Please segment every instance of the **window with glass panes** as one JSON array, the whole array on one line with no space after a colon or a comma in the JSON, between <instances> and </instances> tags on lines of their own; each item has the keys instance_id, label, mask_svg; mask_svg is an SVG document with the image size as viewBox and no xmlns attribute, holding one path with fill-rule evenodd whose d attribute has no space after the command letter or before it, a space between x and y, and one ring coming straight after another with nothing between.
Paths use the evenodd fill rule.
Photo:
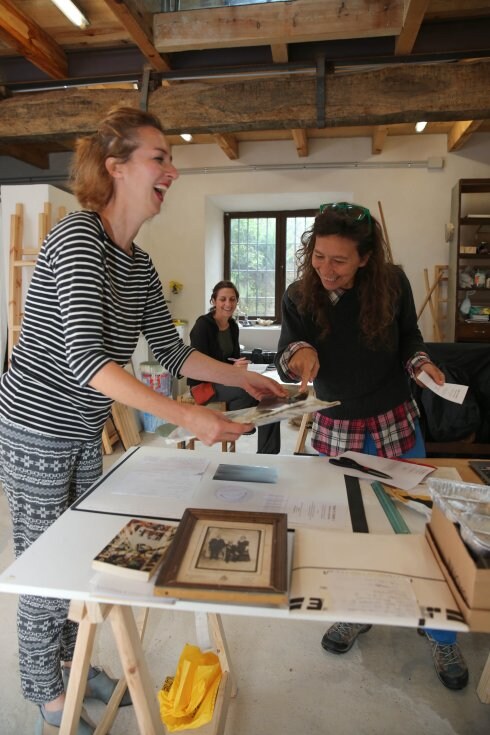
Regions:
<instances>
[{"instance_id":1,"label":"window with glass panes","mask_svg":"<svg viewBox=\"0 0 490 735\"><path fill-rule=\"evenodd\" d=\"M272 319L276 322L281 322L281 300L287 286L295 280L297 273L296 253L301 244L301 236L312 224L317 210L305 210L266 212L224 213L225 245L224 277L234 282L240 294L239 306L242 313L253 319L257 318Z\"/></svg>"}]
</instances>

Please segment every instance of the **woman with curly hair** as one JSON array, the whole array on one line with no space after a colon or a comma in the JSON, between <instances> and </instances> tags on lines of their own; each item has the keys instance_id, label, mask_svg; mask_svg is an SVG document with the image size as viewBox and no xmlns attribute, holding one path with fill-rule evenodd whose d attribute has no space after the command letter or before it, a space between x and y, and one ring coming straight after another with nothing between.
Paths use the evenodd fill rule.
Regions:
<instances>
[{"instance_id":1,"label":"woman with curly hair","mask_svg":"<svg viewBox=\"0 0 490 735\"><path fill-rule=\"evenodd\" d=\"M419 375L423 370L439 385L444 384L444 374L430 361L419 329L411 287L402 269L389 261L381 227L366 207L340 201L322 205L311 228L302 236L302 246L299 251L298 280L289 286L283 298L282 311L282 327L276 360L278 371L284 380L301 381L301 390L312 380L317 398L329 401L338 400L340 405L314 414L311 445L322 455L334 456L350 450L392 458L425 457L425 448L419 424L419 411L411 393L409 377L419 383ZM449 688L460 689L467 684L468 672L455 641L455 634L427 631L439 679ZM349 651L359 634L368 631L369 625L337 623L323 637L322 646L331 652L342 653Z\"/></svg>"}]
</instances>

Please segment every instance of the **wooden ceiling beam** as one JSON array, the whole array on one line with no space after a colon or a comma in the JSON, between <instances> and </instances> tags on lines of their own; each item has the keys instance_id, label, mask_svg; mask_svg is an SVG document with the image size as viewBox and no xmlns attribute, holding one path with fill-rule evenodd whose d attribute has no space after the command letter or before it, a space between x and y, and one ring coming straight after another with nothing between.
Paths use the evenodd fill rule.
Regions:
<instances>
[{"instance_id":1,"label":"wooden ceiling beam","mask_svg":"<svg viewBox=\"0 0 490 735\"><path fill-rule=\"evenodd\" d=\"M307 157L309 152L308 143L307 133L305 129L297 128L292 128L291 132L297 151L299 157Z\"/></svg>"},{"instance_id":2,"label":"wooden ceiling beam","mask_svg":"<svg viewBox=\"0 0 490 735\"><path fill-rule=\"evenodd\" d=\"M275 44L271 45L271 50L272 60L274 64L283 63L287 63L289 59L288 52L288 47L285 43L283 44Z\"/></svg>"},{"instance_id":3,"label":"wooden ceiling beam","mask_svg":"<svg viewBox=\"0 0 490 735\"><path fill-rule=\"evenodd\" d=\"M7 45L51 77L55 79L65 79L68 75L68 63L67 58L62 48L36 23L32 20L10 0L0 0L0 37Z\"/></svg>"},{"instance_id":4,"label":"wooden ceiling beam","mask_svg":"<svg viewBox=\"0 0 490 735\"><path fill-rule=\"evenodd\" d=\"M239 145L237 140L234 135L226 134L213 134L213 138L219 146L224 152L230 160L237 160L239 157Z\"/></svg>"},{"instance_id":5,"label":"wooden ceiling beam","mask_svg":"<svg viewBox=\"0 0 490 735\"><path fill-rule=\"evenodd\" d=\"M119 21L127 30L135 44L146 58L153 69L160 72L170 71L171 67L168 58L161 56L154 44L153 37L153 13L147 11L142 0L103 0L106 5L114 14Z\"/></svg>"},{"instance_id":6,"label":"wooden ceiling beam","mask_svg":"<svg viewBox=\"0 0 490 735\"><path fill-rule=\"evenodd\" d=\"M481 62L472 64L421 64L393 66L345 75L327 75L326 86L328 91L325 118L326 128L410 123L423 118L431 122L464 119L480 120L490 118L490 63ZM193 134L213 132L219 134L278 129L316 128L317 112L316 79L292 74L285 77L259 80L233 81L217 84L193 82L157 88L149 94L148 109L158 115L169 135L185 131ZM0 143L20 137L79 135L93 132L109 108L117 103L139 106L139 92L135 90L85 90L81 88L14 95L0 101Z\"/></svg>"},{"instance_id":7,"label":"wooden ceiling beam","mask_svg":"<svg viewBox=\"0 0 490 735\"><path fill-rule=\"evenodd\" d=\"M293 0L289 2L235 7L210 8L174 13L155 13L153 23L154 45L161 53L246 46L254 46L369 37L376 36L397 35L402 29L404 0L371 0L367 5L365 0L349 0L341 3L337 0Z\"/></svg>"},{"instance_id":8,"label":"wooden ceiling beam","mask_svg":"<svg viewBox=\"0 0 490 735\"><path fill-rule=\"evenodd\" d=\"M407 55L411 53L415 44L416 39L423 21L427 8L429 4L429 0L405 0L405 8L403 24L401 31L398 36L395 45L395 55Z\"/></svg>"},{"instance_id":9,"label":"wooden ceiling beam","mask_svg":"<svg viewBox=\"0 0 490 735\"><path fill-rule=\"evenodd\" d=\"M479 128L482 124L484 120L470 120L468 121L459 121L454 124L448 134L447 139L447 148L448 152L453 152L461 149L468 140Z\"/></svg>"},{"instance_id":10,"label":"wooden ceiling beam","mask_svg":"<svg viewBox=\"0 0 490 735\"><path fill-rule=\"evenodd\" d=\"M22 145L15 143L4 145L0 144L0 156L8 156L40 169L46 170L50 168L50 164L49 153L44 151L39 147Z\"/></svg>"},{"instance_id":11,"label":"wooden ceiling beam","mask_svg":"<svg viewBox=\"0 0 490 735\"><path fill-rule=\"evenodd\" d=\"M372 154L374 155L382 153L388 132L388 126L384 125L379 126L375 126L373 131L372 140Z\"/></svg>"}]
</instances>

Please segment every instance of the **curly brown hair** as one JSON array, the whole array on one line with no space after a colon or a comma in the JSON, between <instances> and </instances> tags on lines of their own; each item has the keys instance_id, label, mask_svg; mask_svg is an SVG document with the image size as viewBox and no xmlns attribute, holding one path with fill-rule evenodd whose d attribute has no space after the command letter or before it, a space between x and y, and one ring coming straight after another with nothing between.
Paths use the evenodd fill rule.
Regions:
<instances>
[{"instance_id":1,"label":"curly brown hair","mask_svg":"<svg viewBox=\"0 0 490 735\"><path fill-rule=\"evenodd\" d=\"M294 285L297 304L300 313L309 313L320 330L320 338L329 333L330 327L328 316L331 306L330 298L312 264L312 256L317 236L337 235L355 242L360 258L369 253L369 258L365 266L356 272L355 283L359 293L360 309L359 325L365 342L370 348L387 342L389 327L393 320L398 296L400 291L399 279L395 272L396 268L389 260L388 251L380 223L369 213L360 220L352 217L346 209L327 209L316 216L313 224L301 237L302 245L296 254L298 265L298 279Z\"/></svg>"},{"instance_id":2,"label":"curly brown hair","mask_svg":"<svg viewBox=\"0 0 490 735\"><path fill-rule=\"evenodd\" d=\"M115 157L122 162L127 161L139 144L138 130L144 127L152 127L164 133L160 120L154 115L138 108L118 106L111 109L100 123L96 132L88 137L79 138L76 143L75 152L70 171L70 183L72 191L84 208L99 212L106 206L113 194L113 180L105 165L107 158Z\"/></svg>"}]
</instances>

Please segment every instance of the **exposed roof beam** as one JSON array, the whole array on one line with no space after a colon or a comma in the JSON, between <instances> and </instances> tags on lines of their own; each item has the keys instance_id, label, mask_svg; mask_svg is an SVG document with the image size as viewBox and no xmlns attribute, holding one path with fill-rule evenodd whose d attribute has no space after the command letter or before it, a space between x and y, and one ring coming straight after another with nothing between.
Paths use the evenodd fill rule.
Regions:
<instances>
[{"instance_id":1,"label":"exposed roof beam","mask_svg":"<svg viewBox=\"0 0 490 735\"><path fill-rule=\"evenodd\" d=\"M247 6L211 8L173 13L158 13L154 15L153 29L155 46L161 53L242 46L255 46L380 36L397 35L402 29L404 0L372 0L367 4L365 0L350 0L346 3L335 0L293 0L289 2Z\"/></svg>"},{"instance_id":2,"label":"exposed roof beam","mask_svg":"<svg viewBox=\"0 0 490 735\"><path fill-rule=\"evenodd\" d=\"M372 142L372 154L380 154L383 150L386 139L388 132L388 126L384 125L376 126L373 131Z\"/></svg>"},{"instance_id":3,"label":"exposed roof beam","mask_svg":"<svg viewBox=\"0 0 490 735\"><path fill-rule=\"evenodd\" d=\"M65 79L68 75L68 64L66 56L62 48L39 26L9 0L0 0L0 37L6 44L54 79Z\"/></svg>"},{"instance_id":4,"label":"exposed roof beam","mask_svg":"<svg viewBox=\"0 0 490 735\"><path fill-rule=\"evenodd\" d=\"M230 160L235 160L239 158L239 145L237 140L235 136L228 134L214 134L213 137L218 145L224 152Z\"/></svg>"},{"instance_id":5,"label":"exposed roof beam","mask_svg":"<svg viewBox=\"0 0 490 735\"><path fill-rule=\"evenodd\" d=\"M292 135L297 151L299 157L304 157L308 156L308 140L306 130L299 128L292 128L291 131Z\"/></svg>"},{"instance_id":6,"label":"exposed roof beam","mask_svg":"<svg viewBox=\"0 0 490 735\"><path fill-rule=\"evenodd\" d=\"M50 168L50 163L49 154L37 147L13 143L6 145L0 145L0 156L9 156L40 169L46 170Z\"/></svg>"},{"instance_id":7,"label":"exposed roof beam","mask_svg":"<svg viewBox=\"0 0 490 735\"><path fill-rule=\"evenodd\" d=\"M411 53L415 44L416 39L423 21L426 10L430 0L405 0L405 8L403 26L396 41L395 48L395 55L406 55Z\"/></svg>"},{"instance_id":8,"label":"exposed roof beam","mask_svg":"<svg viewBox=\"0 0 490 735\"><path fill-rule=\"evenodd\" d=\"M459 121L454 124L449 132L447 137L448 139L447 146L448 152L455 151L461 149L475 131L476 132L482 124L484 120L471 120L467 121Z\"/></svg>"},{"instance_id":9,"label":"exposed roof beam","mask_svg":"<svg viewBox=\"0 0 490 735\"><path fill-rule=\"evenodd\" d=\"M402 65L344 75L327 75L326 84L328 90L325 118L327 128L368 125L385 125L425 119L429 121L447 121L490 118L490 63L480 62L472 64L448 64ZM292 76L288 78L234 81L221 84L184 83L165 88L159 87L150 93L148 108L161 118L163 126L170 135L184 131L194 133L230 133L277 129L315 128L317 119L316 96L316 82L314 78ZM103 90L65 89L33 94L18 94L0 101L0 143L17 138L54 137L92 132L109 107L115 104L139 105L139 92L130 90Z\"/></svg>"},{"instance_id":10,"label":"exposed roof beam","mask_svg":"<svg viewBox=\"0 0 490 735\"><path fill-rule=\"evenodd\" d=\"M288 48L287 44L272 44L271 47L271 51L273 63L288 63Z\"/></svg>"},{"instance_id":11,"label":"exposed roof beam","mask_svg":"<svg viewBox=\"0 0 490 735\"><path fill-rule=\"evenodd\" d=\"M103 0L106 4L129 33L135 44L146 58L153 69L161 72L170 71L171 69L168 59L162 57L154 45L152 24L153 18L153 13L147 11L142 0Z\"/></svg>"}]
</instances>

